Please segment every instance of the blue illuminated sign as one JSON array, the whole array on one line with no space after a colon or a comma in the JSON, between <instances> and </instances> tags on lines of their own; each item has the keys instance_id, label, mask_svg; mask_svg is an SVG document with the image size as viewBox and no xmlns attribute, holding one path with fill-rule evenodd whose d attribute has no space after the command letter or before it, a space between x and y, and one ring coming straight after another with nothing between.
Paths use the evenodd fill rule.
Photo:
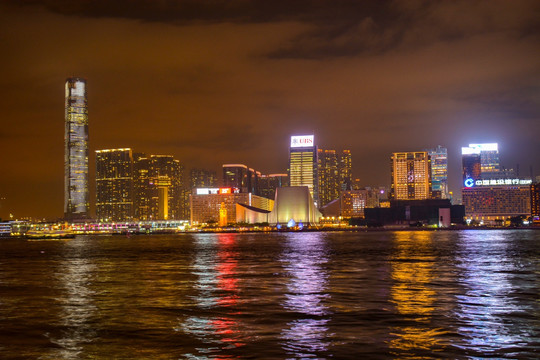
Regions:
<instances>
[{"instance_id":1,"label":"blue illuminated sign","mask_svg":"<svg viewBox=\"0 0 540 360\"><path fill-rule=\"evenodd\" d=\"M474 185L474 180L471 178L467 178L464 182L464 186L467 187L473 187Z\"/></svg>"}]
</instances>

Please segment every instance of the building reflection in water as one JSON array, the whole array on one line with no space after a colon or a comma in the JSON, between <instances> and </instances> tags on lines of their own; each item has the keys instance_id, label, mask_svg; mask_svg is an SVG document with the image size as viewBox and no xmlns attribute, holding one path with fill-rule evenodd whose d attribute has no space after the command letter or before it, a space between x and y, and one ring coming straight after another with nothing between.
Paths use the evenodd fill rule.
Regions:
<instances>
[{"instance_id":1,"label":"building reflection in water","mask_svg":"<svg viewBox=\"0 0 540 360\"><path fill-rule=\"evenodd\" d=\"M326 240L323 233L306 233L301 236L295 233L284 240L284 247L280 260L289 278L286 297L282 305L285 310L293 313L296 318L288 323L286 328L282 330L283 348L289 355L299 358L316 357L320 356L329 349L331 343L329 339L328 326L330 312L325 303L329 300L328 287L328 273L325 267L329 260Z\"/></svg>"},{"instance_id":2,"label":"building reflection in water","mask_svg":"<svg viewBox=\"0 0 540 360\"><path fill-rule=\"evenodd\" d=\"M432 232L405 232L395 232L396 249L391 259L393 284L391 290L391 300L395 305L397 311L404 319L403 324L393 328L391 333L394 337L389 344L391 351L400 358L417 357L423 353L429 354L435 351L443 351L443 344L441 338L446 332L442 330L431 326L437 294L433 287L435 259L432 238Z\"/></svg>"},{"instance_id":3,"label":"building reflection in water","mask_svg":"<svg viewBox=\"0 0 540 360\"><path fill-rule=\"evenodd\" d=\"M196 294L194 301L198 309L197 314L207 314L192 316L186 319L181 326L183 331L194 336L204 345L196 348L199 354L185 354L189 357L199 358L209 356L218 356L222 350L238 348L245 345L244 341L245 335L240 332L236 315L240 315L237 309L238 299L238 276L237 272L238 260L238 254L236 250L237 234L200 234L195 237L196 255L192 269L197 278L195 284Z\"/></svg>"},{"instance_id":4,"label":"building reflection in water","mask_svg":"<svg viewBox=\"0 0 540 360\"><path fill-rule=\"evenodd\" d=\"M61 311L59 315L57 327L61 329L60 334L50 334L50 341L59 347L41 358L68 359L77 358L84 353L84 346L93 342L96 337L96 332L92 324L92 318L96 312L96 306L94 302L94 291L90 288L92 284L96 266L87 255L87 242L85 237L79 237L74 240L65 243L63 258L57 272L56 279L59 283L58 287L64 289L63 294L60 298L56 299L60 304Z\"/></svg>"},{"instance_id":5,"label":"building reflection in water","mask_svg":"<svg viewBox=\"0 0 540 360\"><path fill-rule=\"evenodd\" d=\"M538 333L538 329L533 326L527 327L527 323L524 319L535 316L530 312L535 310L524 308L525 302L515 301L512 295L527 289L516 289L511 280L511 275L520 272L514 262L522 259L513 259L511 252L512 238L501 231L488 231L462 234L458 243L459 249L458 266L462 268L460 282L465 289L463 295L458 296L458 304L456 318L459 318L464 325L458 328L458 332L466 342L465 346L472 355L485 356L511 356L512 352L525 344L534 342L534 338Z\"/></svg>"}]
</instances>

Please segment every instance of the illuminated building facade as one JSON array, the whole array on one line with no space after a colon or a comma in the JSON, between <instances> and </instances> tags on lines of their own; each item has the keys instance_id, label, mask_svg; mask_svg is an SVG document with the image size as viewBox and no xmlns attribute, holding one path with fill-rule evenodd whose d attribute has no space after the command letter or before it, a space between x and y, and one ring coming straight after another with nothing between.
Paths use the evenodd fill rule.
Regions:
<instances>
[{"instance_id":1,"label":"illuminated building facade","mask_svg":"<svg viewBox=\"0 0 540 360\"><path fill-rule=\"evenodd\" d=\"M340 154L335 150L328 150L318 149L318 170L317 168L318 180L319 206L321 207L338 198L343 191L351 190L352 186L352 160L350 150L343 150Z\"/></svg>"},{"instance_id":2,"label":"illuminated building facade","mask_svg":"<svg viewBox=\"0 0 540 360\"><path fill-rule=\"evenodd\" d=\"M261 176L260 172L246 166L242 164L223 164L223 186L226 187L237 188L241 192L251 193L257 195L259 190L259 179Z\"/></svg>"},{"instance_id":3,"label":"illuminated building facade","mask_svg":"<svg viewBox=\"0 0 540 360\"><path fill-rule=\"evenodd\" d=\"M144 153L134 153L133 156L134 195L134 215L137 220L145 221L151 219L150 212L149 183L149 178L148 174L149 170L149 159Z\"/></svg>"},{"instance_id":4,"label":"illuminated building facade","mask_svg":"<svg viewBox=\"0 0 540 360\"><path fill-rule=\"evenodd\" d=\"M215 171L212 171L204 169L193 168L190 172L190 190L194 188L201 187L201 188L208 187L216 187L218 183L217 175Z\"/></svg>"},{"instance_id":5,"label":"illuminated building facade","mask_svg":"<svg viewBox=\"0 0 540 360\"><path fill-rule=\"evenodd\" d=\"M393 153L391 159L391 171L392 177L390 197L393 200L421 200L430 199L432 191L431 180L431 162L428 153L424 152L405 152Z\"/></svg>"},{"instance_id":6,"label":"illuminated building facade","mask_svg":"<svg viewBox=\"0 0 540 360\"><path fill-rule=\"evenodd\" d=\"M486 179L501 178L501 170L499 162L498 143L487 143L485 144L471 144L467 147L462 147L463 184L467 182L466 186L472 182L481 179Z\"/></svg>"},{"instance_id":7,"label":"illuminated building facade","mask_svg":"<svg viewBox=\"0 0 540 360\"><path fill-rule=\"evenodd\" d=\"M462 199L465 209L466 217L470 219L483 222L486 224L496 224L512 217L523 215L529 216L531 213L531 190L530 181L522 181L520 186L520 180L515 179L516 184L512 185L505 185L501 184L497 185L476 185L462 189ZM479 180L485 182L496 181L498 180Z\"/></svg>"},{"instance_id":8,"label":"illuminated building facade","mask_svg":"<svg viewBox=\"0 0 540 360\"><path fill-rule=\"evenodd\" d=\"M384 196L385 192L378 188L368 188L363 188L365 189L343 191L338 199L331 202L322 208L321 211L325 217L332 217L330 216L346 218L358 217L363 218L364 214L366 208L374 208L379 206L379 200L381 196Z\"/></svg>"},{"instance_id":9,"label":"illuminated building facade","mask_svg":"<svg viewBox=\"0 0 540 360\"><path fill-rule=\"evenodd\" d=\"M181 219L184 215L182 211L183 204L182 197L182 188L183 168L178 161L169 155L152 155L149 159L148 167L149 189L149 201L150 219L166 220L171 219Z\"/></svg>"},{"instance_id":10,"label":"illuminated building facade","mask_svg":"<svg viewBox=\"0 0 540 360\"><path fill-rule=\"evenodd\" d=\"M121 149L100 150L96 151L96 215L98 221L129 221L133 219L134 211L133 201L134 197L133 174L133 160L131 148Z\"/></svg>"},{"instance_id":11,"label":"illuminated building facade","mask_svg":"<svg viewBox=\"0 0 540 360\"><path fill-rule=\"evenodd\" d=\"M75 77L66 79L65 88L65 113L64 184L65 188L64 195L64 215L67 220L85 219L89 217L89 183L88 160L89 155L88 150L88 116L87 103L86 80L78 77Z\"/></svg>"},{"instance_id":12,"label":"illuminated building facade","mask_svg":"<svg viewBox=\"0 0 540 360\"><path fill-rule=\"evenodd\" d=\"M307 186L311 195L315 202L315 204L319 204L318 179L318 173L317 148L314 143L314 135L306 135L302 136L291 136L290 150L289 155L289 172L290 186Z\"/></svg>"},{"instance_id":13,"label":"illuminated building facade","mask_svg":"<svg viewBox=\"0 0 540 360\"><path fill-rule=\"evenodd\" d=\"M317 158L318 162L318 178L319 200L319 205L323 206L336 199L339 197L341 191L341 187L338 156L335 150L328 150L318 149L318 154Z\"/></svg>"},{"instance_id":14,"label":"illuminated building facade","mask_svg":"<svg viewBox=\"0 0 540 360\"><path fill-rule=\"evenodd\" d=\"M427 150L431 160L431 169L432 191L432 198L445 199L449 198L448 181L448 167L447 148L439 146L434 149Z\"/></svg>"},{"instance_id":15,"label":"illuminated building facade","mask_svg":"<svg viewBox=\"0 0 540 360\"><path fill-rule=\"evenodd\" d=\"M267 175L262 175L259 179L259 195L266 198L271 199L275 199L275 194L277 188L289 186L289 181L288 174L271 174Z\"/></svg>"},{"instance_id":16,"label":"illuminated building facade","mask_svg":"<svg viewBox=\"0 0 540 360\"><path fill-rule=\"evenodd\" d=\"M533 220L536 222L540 222L540 183L534 183L536 184L531 184L531 216L533 216Z\"/></svg>"},{"instance_id":17,"label":"illuminated building facade","mask_svg":"<svg viewBox=\"0 0 540 360\"><path fill-rule=\"evenodd\" d=\"M234 189L230 187L223 187L221 188L198 188L193 190L190 199L191 208L190 215L191 224L196 225L207 223L222 224L219 226L224 226L229 224L233 224L237 222L236 209L236 204L242 204L265 210L271 210L273 206L273 200L267 199L250 193L234 192Z\"/></svg>"}]
</instances>

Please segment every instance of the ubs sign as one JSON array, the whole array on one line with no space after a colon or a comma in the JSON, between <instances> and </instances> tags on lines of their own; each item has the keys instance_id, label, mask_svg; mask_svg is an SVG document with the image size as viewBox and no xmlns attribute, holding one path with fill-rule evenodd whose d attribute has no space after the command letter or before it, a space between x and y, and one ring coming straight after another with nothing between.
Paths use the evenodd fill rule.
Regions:
<instances>
[{"instance_id":1,"label":"ubs sign","mask_svg":"<svg viewBox=\"0 0 540 360\"><path fill-rule=\"evenodd\" d=\"M314 144L314 135L304 135L302 136L291 136L291 142L290 146L291 148L300 147L312 147Z\"/></svg>"}]
</instances>

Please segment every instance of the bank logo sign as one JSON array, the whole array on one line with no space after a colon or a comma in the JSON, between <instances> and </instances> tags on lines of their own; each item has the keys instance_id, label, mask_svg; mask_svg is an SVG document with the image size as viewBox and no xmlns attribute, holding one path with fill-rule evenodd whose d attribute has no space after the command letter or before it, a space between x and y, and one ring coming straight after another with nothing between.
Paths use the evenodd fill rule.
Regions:
<instances>
[{"instance_id":1,"label":"bank logo sign","mask_svg":"<svg viewBox=\"0 0 540 360\"><path fill-rule=\"evenodd\" d=\"M290 147L292 148L301 147L310 147L314 146L314 135L304 135L302 136L291 136L291 143Z\"/></svg>"},{"instance_id":2,"label":"bank logo sign","mask_svg":"<svg viewBox=\"0 0 540 360\"><path fill-rule=\"evenodd\" d=\"M468 188L476 186L490 186L513 185L528 185L532 184L532 180L528 179L500 179L478 180L474 180L468 177L464 182L464 186Z\"/></svg>"}]
</instances>

